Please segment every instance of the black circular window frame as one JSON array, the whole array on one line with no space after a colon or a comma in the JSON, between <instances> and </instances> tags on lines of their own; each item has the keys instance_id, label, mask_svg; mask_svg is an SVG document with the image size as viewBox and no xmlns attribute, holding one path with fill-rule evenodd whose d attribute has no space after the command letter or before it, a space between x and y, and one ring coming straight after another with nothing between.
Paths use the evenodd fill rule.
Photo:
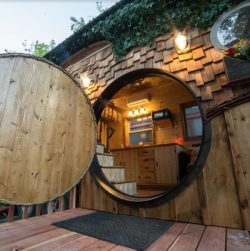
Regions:
<instances>
[{"instance_id":1,"label":"black circular window frame","mask_svg":"<svg viewBox=\"0 0 250 251\"><path fill-rule=\"evenodd\" d=\"M97 124L99 120L106 103L122 88L128 84L142 78L149 77L161 77L170 78L174 80L179 84L186 88L192 95L200 109L203 123L203 129L202 142L200 150L197 158L190 172L174 187L169 190L151 197L139 197L126 194L119 190L114 186L110 182L106 177L102 171L97 159L97 155L95 154L92 164L90 168L91 175L93 175L96 181L100 187L114 199L120 202L133 206L144 206L142 207L152 206L158 203L159 204L170 200L176 197L183 191L197 178L201 171L204 165L208 155L210 149L212 132L211 127L211 123L204 118L206 118L199 101L193 91L189 88L187 84L177 77L169 73L159 69L154 69L148 68L133 71L122 76L109 85L99 97L95 103L93 107L96 118Z\"/></svg>"}]
</instances>

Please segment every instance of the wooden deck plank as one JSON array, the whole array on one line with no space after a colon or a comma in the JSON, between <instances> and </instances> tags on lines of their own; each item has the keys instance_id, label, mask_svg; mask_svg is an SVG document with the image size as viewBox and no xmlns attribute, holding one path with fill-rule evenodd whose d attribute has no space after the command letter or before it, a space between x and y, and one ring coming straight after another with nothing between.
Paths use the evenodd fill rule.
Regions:
<instances>
[{"instance_id":1,"label":"wooden deck plank","mask_svg":"<svg viewBox=\"0 0 250 251\"><path fill-rule=\"evenodd\" d=\"M82 237L82 235L74 232L69 232L69 233L53 238L49 239L46 241L41 242L35 245L29 247L24 250L26 251L30 250L35 251L48 251L52 250L56 248L60 248L62 246L66 245L66 244Z\"/></svg>"},{"instance_id":2,"label":"wooden deck plank","mask_svg":"<svg viewBox=\"0 0 250 251\"><path fill-rule=\"evenodd\" d=\"M1 246L7 245L8 244L17 242L25 238L28 238L32 236L38 235L44 233L45 233L54 229L56 229L56 226L51 225L47 225L37 229L35 225L34 227L24 231L23 230L19 232L15 232L14 234L10 234L8 233L3 236L1 234L0 240Z\"/></svg>"},{"instance_id":3,"label":"wooden deck plank","mask_svg":"<svg viewBox=\"0 0 250 251\"><path fill-rule=\"evenodd\" d=\"M31 236L20 240L18 241L14 241L6 245L2 246L1 247L1 251L5 251L16 249L22 249L27 248L38 243L44 242L50 238L54 238L70 232L70 231L64 229L56 228L55 229L38 234L34 233L35 234Z\"/></svg>"},{"instance_id":4,"label":"wooden deck plank","mask_svg":"<svg viewBox=\"0 0 250 251\"><path fill-rule=\"evenodd\" d=\"M134 249L125 247L84 235L54 226L52 223L58 221L86 214L92 213L95 211L82 209L73 209L69 210L18 221L13 223L5 223L0 225L0 251L17 250L47 251L52 250L61 251L82 251L133 251ZM149 247L146 251L159 251L163 250L180 251L189 251L193 250L202 251L218 250L237 251L250 251L250 237L247 231L208 226L206 227L202 225L182 223L177 222L172 225L165 233Z\"/></svg>"},{"instance_id":5,"label":"wooden deck plank","mask_svg":"<svg viewBox=\"0 0 250 251\"><path fill-rule=\"evenodd\" d=\"M83 248L79 249L79 251L106 251L111 249L116 246L118 245L112 243L100 240L90 245Z\"/></svg>"},{"instance_id":6,"label":"wooden deck plank","mask_svg":"<svg viewBox=\"0 0 250 251\"><path fill-rule=\"evenodd\" d=\"M76 216L81 215L84 213L79 210L77 211L72 211L65 214L57 213L59 214L50 214L45 217L44 220L38 223L38 222L31 224L26 224L24 223L28 223L23 221L18 227L2 232L0 236L0 241L1 245L5 245L9 243L16 242L24 238L27 238L48 231L52 230L56 228L56 226L50 225L54 222L60 221L66 219L72 218ZM0 227L3 229L3 226Z\"/></svg>"},{"instance_id":7,"label":"wooden deck plank","mask_svg":"<svg viewBox=\"0 0 250 251\"><path fill-rule=\"evenodd\" d=\"M246 231L234 229L227 229L227 246L226 250L229 251L250 251L250 236L248 232Z\"/></svg>"},{"instance_id":8,"label":"wooden deck plank","mask_svg":"<svg viewBox=\"0 0 250 251\"><path fill-rule=\"evenodd\" d=\"M123 246L118 245L118 246L113 247L115 248L110 249L110 251L135 251L135 249L128 248Z\"/></svg>"},{"instance_id":9,"label":"wooden deck plank","mask_svg":"<svg viewBox=\"0 0 250 251\"><path fill-rule=\"evenodd\" d=\"M49 224L66 219L75 217L95 212L91 210L90 210L71 209L62 212L58 212L53 214L48 214L37 217L33 217L28 219L18 220L12 223L4 223L0 225L0 234L1 234L7 231L19 229L23 227L26 227L30 225L44 225Z\"/></svg>"},{"instance_id":10,"label":"wooden deck plank","mask_svg":"<svg viewBox=\"0 0 250 251\"><path fill-rule=\"evenodd\" d=\"M203 251L210 250L217 251L221 251L225 250L226 231L226 229L224 228L218 227L214 227L208 226L206 228L199 245L197 251Z\"/></svg>"},{"instance_id":11,"label":"wooden deck plank","mask_svg":"<svg viewBox=\"0 0 250 251\"><path fill-rule=\"evenodd\" d=\"M171 246L168 250L175 251L179 251L183 250L188 251L192 251L196 250L197 247L201 237L204 231L205 227L205 226L193 224L188 224L186 228L184 230L179 236L176 240Z\"/></svg>"},{"instance_id":12,"label":"wooden deck plank","mask_svg":"<svg viewBox=\"0 0 250 251\"><path fill-rule=\"evenodd\" d=\"M77 251L83 249L81 248L89 247L90 245L95 243L99 241L98 240L92 237L81 235L83 236L75 240L69 242L65 245L58 247L52 250L55 251Z\"/></svg>"},{"instance_id":13,"label":"wooden deck plank","mask_svg":"<svg viewBox=\"0 0 250 251\"><path fill-rule=\"evenodd\" d=\"M14 221L13 223L4 223L0 225L0 234L2 230L3 231L4 231L16 228L21 225L25 222L25 225L34 224L41 222L42 222L45 220L49 219L49 216L56 218L59 217L57 218L63 217L67 215L76 213L76 211L74 212L71 211L73 210L67 210L65 211L56 213L56 214L47 215L47 214L39 216L40 217L33 217L31 218ZM81 212L79 209L77 211Z\"/></svg>"},{"instance_id":14,"label":"wooden deck plank","mask_svg":"<svg viewBox=\"0 0 250 251\"><path fill-rule=\"evenodd\" d=\"M20 232L24 232L35 228L35 229L44 227L49 225L56 221L71 218L75 216L72 214L70 214L65 217L59 218L61 217L49 217L49 216L43 220L45 221L39 222L38 222L31 224L26 224L26 222L22 222L24 223L19 225L15 228L11 229L7 229L6 231L2 231L0 237L0 241L6 237L6 236L18 234Z\"/></svg>"},{"instance_id":15,"label":"wooden deck plank","mask_svg":"<svg viewBox=\"0 0 250 251\"><path fill-rule=\"evenodd\" d=\"M170 227L164 234L151 245L147 249L147 251L152 251L167 250L171 245L177 238L187 225L188 224L182 223L176 223Z\"/></svg>"}]
</instances>

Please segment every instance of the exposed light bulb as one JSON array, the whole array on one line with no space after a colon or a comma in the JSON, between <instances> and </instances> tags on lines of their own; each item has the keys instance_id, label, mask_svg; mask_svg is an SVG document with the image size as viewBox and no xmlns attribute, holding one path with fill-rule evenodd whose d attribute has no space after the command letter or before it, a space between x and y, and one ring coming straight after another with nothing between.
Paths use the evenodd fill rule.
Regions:
<instances>
[{"instance_id":1,"label":"exposed light bulb","mask_svg":"<svg viewBox=\"0 0 250 251\"><path fill-rule=\"evenodd\" d=\"M130 110L129 109L128 116L131 117L133 116L133 112Z\"/></svg>"},{"instance_id":2,"label":"exposed light bulb","mask_svg":"<svg viewBox=\"0 0 250 251\"><path fill-rule=\"evenodd\" d=\"M137 109L134 110L134 115L137 116L135 115L139 115L139 110Z\"/></svg>"},{"instance_id":3,"label":"exposed light bulb","mask_svg":"<svg viewBox=\"0 0 250 251\"><path fill-rule=\"evenodd\" d=\"M146 110L143 106L142 108L141 106L140 111L141 114L146 113Z\"/></svg>"},{"instance_id":4,"label":"exposed light bulb","mask_svg":"<svg viewBox=\"0 0 250 251\"><path fill-rule=\"evenodd\" d=\"M175 39L175 44L178 50L184 50L187 46L187 37L180 33L179 32Z\"/></svg>"},{"instance_id":5,"label":"exposed light bulb","mask_svg":"<svg viewBox=\"0 0 250 251\"><path fill-rule=\"evenodd\" d=\"M89 86L91 82L91 79L85 74L81 74L83 75L80 75L82 86L85 88Z\"/></svg>"}]
</instances>

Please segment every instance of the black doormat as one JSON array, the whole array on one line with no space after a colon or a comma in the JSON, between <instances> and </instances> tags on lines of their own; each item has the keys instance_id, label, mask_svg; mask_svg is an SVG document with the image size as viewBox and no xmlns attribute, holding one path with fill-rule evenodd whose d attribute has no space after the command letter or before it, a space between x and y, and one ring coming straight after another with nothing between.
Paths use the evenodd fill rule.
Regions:
<instances>
[{"instance_id":1,"label":"black doormat","mask_svg":"<svg viewBox=\"0 0 250 251\"><path fill-rule=\"evenodd\" d=\"M124 246L141 251L144 250L164 233L174 222L168 221L142 218L140 217L123 215L119 215L111 213L101 212L96 212L91 214L80 216L70 219L55 223L54 225L73 231L90 236L94 237L98 239L107 241L115 244Z\"/></svg>"}]
</instances>

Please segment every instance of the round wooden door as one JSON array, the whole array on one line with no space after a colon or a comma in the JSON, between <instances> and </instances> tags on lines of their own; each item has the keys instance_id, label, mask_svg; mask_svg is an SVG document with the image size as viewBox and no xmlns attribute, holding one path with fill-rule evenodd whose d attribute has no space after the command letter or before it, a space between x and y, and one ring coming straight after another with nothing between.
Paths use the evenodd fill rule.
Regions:
<instances>
[{"instance_id":1,"label":"round wooden door","mask_svg":"<svg viewBox=\"0 0 250 251\"><path fill-rule=\"evenodd\" d=\"M95 152L96 142L96 124L94 114L87 97L80 88L78 83L62 69L40 58L25 55L13 54L0 55L0 201L10 203L27 205L46 202L62 195L78 183L88 170Z\"/></svg>"}]
</instances>

